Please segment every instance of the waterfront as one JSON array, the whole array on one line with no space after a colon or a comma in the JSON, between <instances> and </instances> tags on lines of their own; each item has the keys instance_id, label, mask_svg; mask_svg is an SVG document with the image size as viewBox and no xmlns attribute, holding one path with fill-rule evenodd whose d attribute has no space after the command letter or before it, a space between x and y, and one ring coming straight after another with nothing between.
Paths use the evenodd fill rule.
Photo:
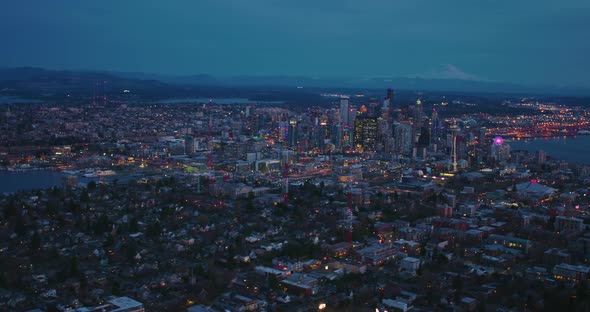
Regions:
<instances>
[{"instance_id":1,"label":"waterfront","mask_svg":"<svg viewBox=\"0 0 590 312\"><path fill-rule=\"evenodd\" d=\"M25 171L14 172L8 171L0 171L0 193L11 193L24 190L43 189L62 185L62 173L54 171L40 170L29 170Z\"/></svg>"},{"instance_id":2,"label":"waterfront","mask_svg":"<svg viewBox=\"0 0 590 312\"><path fill-rule=\"evenodd\" d=\"M251 104L255 103L262 104L283 104L285 101L259 101L251 100L247 98L174 98L170 99L161 100L154 103L161 104L173 104L196 103L203 103L226 104Z\"/></svg>"},{"instance_id":3,"label":"waterfront","mask_svg":"<svg viewBox=\"0 0 590 312\"><path fill-rule=\"evenodd\" d=\"M14 171L10 171L0 170L0 194L5 193L12 193L20 191L43 189L54 187L63 187L63 177L68 174L59 171L43 170L32 170ZM77 180L79 185L86 185L91 181L100 182L115 182L125 183L129 181L136 180L144 175L139 174L126 174L122 175L118 175L101 177L85 177L77 174Z\"/></svg>"},{"instance_id":4,"label":"waterfront","mask_svg":"<svg viewBox=\"0 0 590 312\"><path fill-rule=\"evenodd\" d=\"M590 136L577 136L573 137L557 137L539 138L519 140L515 140L508 143L511 147L511 150L525 150L533 153L539 150L545 151L550 157L576 163L585 164L589 164L590 160L587 155L590 155Z\"/></svg>"}]
</instances>

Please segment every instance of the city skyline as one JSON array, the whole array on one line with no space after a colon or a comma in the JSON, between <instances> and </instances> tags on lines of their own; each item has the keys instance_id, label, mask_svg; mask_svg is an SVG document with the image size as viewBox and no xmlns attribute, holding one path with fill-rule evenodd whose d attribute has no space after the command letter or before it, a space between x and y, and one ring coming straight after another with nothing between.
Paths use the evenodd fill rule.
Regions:
<instances>
[{"instance_id":1,"label":"city skyline","mask_svg":"<svg viewBox=\"0 0 590 312\"><path fill-rule=\"evenodd\" d=\"M109 1L89 4L70 1L48 4L42 2L6 4L0 15L0 32L8 49L0 50L0 67L29 66L75 70L79 69L153 73L171 75L208 74L217 76L250 75L267 76L278 75L326 78L415 77L434 79L455 79L590 87L590 81L585 73L590 69L590 62L584 58L590 47L584 35L590 28L588 16L590 5L582 1L571 1L567 4L529 0L516 3L481 2L476 4L463 1L457 6L429 1L374 1L370 3L325 1L319 4L308 1L280 5L265 1L248 2L220 1L210 4L188 2L154 5L137 2L114 3Z\"/></svg>"},{"instance_id":2,"label":"city skyline","mask_svg":"<svg viewBox=\"0 0 590 312\"><path fill-rule=\"evenodd\" d=\"M432 0L303 1L278 3L270 0L175 1L171 3L132 0L89 2L69 0L54 2L28 0L0 5L0 228L0 311L58 312L235 311L267 312L288 311L348 312L419 311L590 311L590 96L589 59L590 2L509 1L495 0L440 2Z\"/></svg>"}]
</instances>

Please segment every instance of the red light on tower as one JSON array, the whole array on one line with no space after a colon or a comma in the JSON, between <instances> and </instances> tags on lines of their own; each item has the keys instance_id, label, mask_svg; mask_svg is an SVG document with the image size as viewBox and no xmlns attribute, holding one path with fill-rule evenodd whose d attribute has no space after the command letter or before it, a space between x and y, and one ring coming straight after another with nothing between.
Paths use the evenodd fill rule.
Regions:
<instances>
[{"instance_id":1,"label":"red light on tower","mask_svg":"<svg viewBox=\"0 0 590 312\"><path fill-rule=\"evenodd\" d=\"M504 139L500 136L498 136L494 138L493 143L494 145L499 146L503 145L504 141Z\"/></svg>"}]
</instances>

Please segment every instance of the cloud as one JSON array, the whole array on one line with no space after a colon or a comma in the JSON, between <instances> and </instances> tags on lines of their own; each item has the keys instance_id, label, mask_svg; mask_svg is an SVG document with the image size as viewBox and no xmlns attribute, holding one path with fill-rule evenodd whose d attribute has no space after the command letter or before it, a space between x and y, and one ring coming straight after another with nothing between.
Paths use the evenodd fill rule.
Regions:
<instances>
[{"instance_id":1,"label":"cloud","mask_svg":"<svg viewBox=\"0 0 590 312\"><path fill-rule=\"evenodd\" d=\"M437 68L424 73L411 76L415 78L434 79L447 79L470 80L474 80L483 81L488 80L476 75L470 74L462 70L456 66L452 64L442 64Z\"/></svg>"}]
</instances>

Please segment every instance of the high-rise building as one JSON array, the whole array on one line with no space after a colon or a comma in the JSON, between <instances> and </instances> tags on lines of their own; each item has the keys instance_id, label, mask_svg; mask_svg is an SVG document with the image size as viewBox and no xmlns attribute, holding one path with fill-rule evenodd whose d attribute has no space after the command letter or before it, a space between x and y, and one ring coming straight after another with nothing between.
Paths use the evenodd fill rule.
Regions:
<instances>
[{"instance_id":1,"label":"high-rise building","mask_svg":"<svg viewBox=\"0 0 590 312\"><path fill-rule=\"evenodd\" d=\"M356 108L349 105L348 122L349 127L353 128L353 127L355 124L355 120L357 116L357 112Z\"/></svg>"},{"instance_id":2,"label":"high-rise building","mask_svg":"<svg viewBox=\"0 0 590 312\"><path fill-rule=\"evenodd\" d=\"M429 147L431 138L431 134L429 127L423 125L420 129L420 134L418 138L417 145L420 148L425 148Z\"/></svg>"},{"instance_id":3,"label":"high-rise building","mask_svg":"<svg viewBox=\"0 0 590 312\"><path fill-rule=\"evenodd\" d=\"M297 123L296 119L292 118L289 120L288 135L288 143L289 147L295 147L297 144Z\"/></svg>"},{"instance_id":4,"label":"high-rise building","mask_svg":"<svg viewBox=\"0 0 590 312\"><path fill-rule=\"evenodd\" d=\"M342 143L343 131L342 126L340 123L336 123L331 126L330 137L331 141L334 145L336 148L341 149L342 147Z\"/></svg>"},{"instance_id":5,"label":"high-rise building","mask_svg":"<svg viewBox=\"0 0 590 312\"><path fill-rule=\"evenodd\" d=\"M391 121L393 116L392 112L393 110L393 89L389 88L391 89L387 89L387 94L383 101L381 109L381 116L384 120L389 121Z\"/></svg>"},{"instance_id":6,"label":"high-rise building","mask_svg":"<svg viewBox=\"0 0 590 312\"><path fill-rule=\"evenodd\" d=\"M547 157L546 153L542 150L538 150L540 151L537 151L537 164L542 165L546 162Z\"/></svg>"},{"instance_id":7,"label":"high-rise building","mask_svg":"<svg viewBox=\"0 0 590 312\"><path fill-rule=\"evenodd\" d=\"M377 118L373 117L360 116L355 119L354 136L354 145L356 150L362 152L371 151L375 151L378 133L377 124Z\"/></svg>"},{"instance_id":8,"label":"high-rise building","mask_svg":"<svg viewBox=\"0 0 590 312\"><path fill-rule=\"evenodd\" d=\"M414 114L413 118L414 120L414 124L419 127L422 125L422 111L423 107L421 99L418 99L416 102L414 109Z\"/></svg>"},{"instance_id":9,"label":"high-rise building","mask_svg":"<svg viewBox=\"0 0 590 312\"><path fill-rule=\"evenodd\" d=\"M451 136L451 161L450 163L452 167L452 171L455 172L457 171L457 135L459 131L459 129L455 121L453 119L453 121L449 127L449 131Z\"/></svg>"},{"instance_id":10,"label":"high-rise building","mask_svg":"<svg viewBox=\"0 0 590 312\"><path fill-rule=\"evenodd\" d=\"M278 134L278 140L279 142L283 142L287 141L288 135L288 123L284 121L280 121L278 124L277 130Z\"/></svg>"},{"instance_id":11,"label":"high-rise building","mask_svg":"<svg viewBox=\"0 0 590 312\"><path fill-rule=\"evenodd\" d=\"M349 112L350 108L349 105L349 100L346 98L342 98L340 101L340 118L342 123L347 124L348 124L349 120Z\"/></svg>"},{"instance_id":12,"label":"high-rise building","mask_svg":"<svg viewBox=\"0 0 590 312\"><path fill-rule=\"evenodd\" d=\"M422 119L422 103L421 99L417 99L417 100L414 106L412 114L412 129L413 141L417 143L419 137L421 133Z\"/></svg>"},{"instance_id":13,"label":"high-rise building","mask_svg":"<svg viewBox=\"0 0 590 312\"><path fill-rule=\"evenodd\" d=\"M193 136L186 136L185 139L185 154L190 156L194 155L196 151L197 145Z\"/></svg>"},{"instance_id":14,"label":"high-rise building","mask_svg":"<svg viewBox=\"0 0 590 312\"><path fill-rule=\"evenodd\" d=\"M323 148L326 142L326 140L330 138L329 132L330 133L329 121L327 116L322 116L319 118L318 129L319 133L318 140L318 147Z\"/></svg>"},{"instance_id":15,"label":"high-rise building","mask_svg":"<svg viewBox=\"0 0 590 312\"><path fill-rule=\"evenodd\" d=\"M394 123L394 152L398 154L405 155L410 155L412 151L413 144L412 135L412 126L406 124L398 123Z\"/></svg>"},{"instance_id":16,"label":"high-rise building","mask_svg":"<svg viewBox=\"0 0 590 312\"><path fill-rule=\"evenodd\" d=\"M509 160L510 156L510 145L506 144L497 144L493 143L491 146L490 154L491 152L491 158L499 162L505 161Z\"/></svg>"}]
</instances>

